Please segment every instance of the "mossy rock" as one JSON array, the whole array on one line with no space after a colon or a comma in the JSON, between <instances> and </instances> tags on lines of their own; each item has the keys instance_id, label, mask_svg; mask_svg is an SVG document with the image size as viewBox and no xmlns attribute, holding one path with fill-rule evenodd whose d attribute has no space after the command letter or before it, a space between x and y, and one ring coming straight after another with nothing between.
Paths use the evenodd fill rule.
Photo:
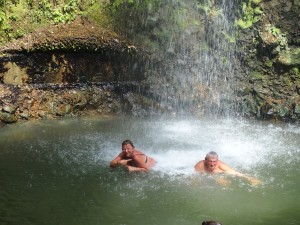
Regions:
<instances>
[{"instance_id":1,"label":"mossy rock","mask_svg":"<svg viewBox=\"0 0 300 225\"><path fill-rule=\"evenodd\" d=\"M18 122L16 121L18 120L17 117L13 114L12 114L4 112L0 112L0 121L2 121L2 122L7 124L12 123Z\"/></svg>"},{"instance_id":2,"label":"mossy rock","mask_svg":"<svg viewBox=\"0 0 300 225\"><path fill-rule=\"evenodd\" d=\"M299 119L300 117L300 103L296 104L295 105L294 112Z\"/></svg>"},{"instance_id":3,"label":"mossy rock","mask_svg":"<svg viewBox=\"0 0 300 225\"><path fill-rule=\"evenodd\" d=\"M278 38L273 35L272 33L268 32L260 32L260 37L264 44L268 46L273 46L273 47L278 45L279 43L279 42Z\"/></svg>"},{"instance_id":4,"label":"mossy rock","mask_svg":"<svg viewBox=\"0 0 300 225\"><path fill-rule=\"evenodd\" d=\"M258 111L258 107L257 103L254 99L250 98L244 98L242 104L243 111L246 115L251 116L256 115Z\"/></svg>"},{"instance_id":5,"label":"mossy rock","mask_svg":"<svg viewBox=\"0 0 300 225\"><path fill-rule=\"evenodd\" d=\"M287 50L280 53L278 59L279 63L290 66L300 65L300 48L294 48L296 49Z\"/></svg>"}]
</instances>

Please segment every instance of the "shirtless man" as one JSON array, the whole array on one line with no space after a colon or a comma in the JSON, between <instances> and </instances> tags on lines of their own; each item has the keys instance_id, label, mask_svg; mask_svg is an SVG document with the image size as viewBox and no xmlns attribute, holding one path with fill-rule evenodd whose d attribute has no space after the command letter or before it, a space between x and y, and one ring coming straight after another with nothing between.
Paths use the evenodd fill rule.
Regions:
<instances>
[{"instance_id":1,"label":"shirtless man","mask_svg":"<svg viewBox=\"0 0 300 225\"><path fill-rule=\"evenodd\" d=\"M156 161L152 158L143 153L143 152L136 150L131 140L124 140L122 144L122 151L116 158L111 161L110 166L110 167L115 168L119 166L123 166L127 168L128 171L133 172L143 171L147 172L155 165Z\"/></svg>"},{"instance_id":2,"label":"shirtless man","mask_svg":"<svg viewBox=\"0 0 300 225\"><path fill-rule=\"evenodd\" d=\"M205 160L202 160L197 163L194 168L197 172L202 173L217 174L224 173L246 178L252 185L256 185L260 183L260 181L258 179L248 176L236 171L223 162L219 160L218 159L218 155L216 152L212 151L206 154Z\"/></svg>"}]
</instances>

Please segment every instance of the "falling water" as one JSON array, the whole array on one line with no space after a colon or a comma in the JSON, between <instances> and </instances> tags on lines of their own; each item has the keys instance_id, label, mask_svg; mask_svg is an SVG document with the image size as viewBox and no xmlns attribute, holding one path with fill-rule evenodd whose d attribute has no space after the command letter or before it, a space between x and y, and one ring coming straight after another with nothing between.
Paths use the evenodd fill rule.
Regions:
<instances>
[{"instance_id":1,"label":"falling water","mask_svg":"<svg viewBox=\"0 0 300 225\"><path fill-rule=\"evenodd\" d=\"M235 55L235 32L234 25L235 15L238 5L236 1L216 1L212 0L198 1L181 1L171 0L163 3L156 7L151 6L139 19L144 22L135 23L131 21L126 24L131 33L130 38L137 40L137 42L152 43L151 47L155 49L155 42L157 50L154 54L153 60L149 67L156 72L148 71L148 81L150 85L150 96L156 96L162 107L174 112L175 113L217 114L221 113L228 114L234 107L234 97L233 93L234 81L236 70L240 65ZM157 62L156 57L161 57L163 63Z\"/></svg>"},{"instance_id":2,"label":"falling water","mask_svg":"<svg viewBox=\"0 0 300 225\"><path fill-rule=\"evenodd\" d=\"M300 219L299 166L300 129L295 125L242 121L234 119L185 119L155 118L147 119L121 118L88 118L33 122L6 126L0 130L0 224L9 224L38 225L42 224L103 225L191 225L200 224L204 220L216 219L227 225L249 225L298 224ZM200 113L213 113L230 111L232 98L231 87L235 73L235 62L234 45L230 44L233 34L233 16L234 1L199 1L183 2L175 1L166 1L168 7L148 12L144 23L158 24L152 30L155 39L159 40L166 64L156 78L149 75L150 95L157 99L167 108L175 112L188 113L191 108ZM194 172L194 166L210 150L217 151L222 160L241 172L256 177L262 181L261 185L254 187L241 178L227 177L229 184L225 185L218 183L218 176L202 176ZM157 160L157 164L150 173L129 173L121 168L111 169L108 164L120 151L120 143L127 138L133 139L136 147ZM165 26L167 20L182 27ZM157 65L150 65L154 70Z\"/></svg>"},{"instance_id":3,"label":"falling water","mask_svg":"<svg viewBox=\"0 0 300 225\"><path fill-rule=\"evenodd\" d=\"M233 5L230 5L228 2L216 5L214 2L205 2L207 8L202 9L203 6L198 3L198 8L205 12L204 19L201 17L199 23L196 23L198 27L204 27L198 35L189 34L190 27L188 26L180 39L180 46L177 60L177 64L171 72L176 78L180 89L178 99L182 99L182 102L175 102L176 107L182 110L186 108L197 108L204 111L209 114L216 113L220 110L226 110L232 93L230 88L228 80L232 80L234 73L232 62L234 58L234 46L227 38L231 36L233 31L232 24L228 17L228 11L233 10ZM199 36L204 34L204 37Z\"/></svg>"}]
</instances>

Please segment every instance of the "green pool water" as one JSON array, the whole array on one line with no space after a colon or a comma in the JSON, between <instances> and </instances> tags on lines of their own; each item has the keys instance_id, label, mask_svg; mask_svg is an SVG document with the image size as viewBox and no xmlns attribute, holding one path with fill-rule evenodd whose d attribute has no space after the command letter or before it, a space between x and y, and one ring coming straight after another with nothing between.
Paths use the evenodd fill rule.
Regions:
<instances>
[{"instance_id":1,"label":"green pool water","mask_svg":"<svg viewBox=\"0 0 300 225\"><path fill-rule=\"evenodd\" d=\"M253 122L231 119L140 119L119 117L121 118L88 118L30 122L14 125L8 125L0 130L0 225L152 225L192 225L201 224L203 220L217 220L226 225L269 225L280 224L291 225L300 223L300 180L299 176L300 150L300 127L296 125ZM258 178L262 181L261 185L254 187L241 178L226 177L230 184L225 186L218 183L216 176L205 176L194 173L193 166L200 160L204 158L206 153L212 150L216 151L222 160L237 170ZM132 139L136 148L157 159L157 164L150 173L129 173L122 168L111 169L108 164L121 150L121 142L127 138Z\"/></svg>"}]
</instances>

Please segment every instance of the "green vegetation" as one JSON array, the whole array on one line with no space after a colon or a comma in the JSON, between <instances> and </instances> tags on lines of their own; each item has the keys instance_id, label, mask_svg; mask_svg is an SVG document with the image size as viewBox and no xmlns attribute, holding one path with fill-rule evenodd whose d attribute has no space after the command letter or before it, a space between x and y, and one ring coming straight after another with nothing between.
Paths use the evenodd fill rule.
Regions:
<instances>
[{"instance_id":1,"label":"green vegetation","mask_svg":"<svg viewBox=\"0 0 300 225\"><path fill-rule=\"evenodd\" d=\"M33 0L0 0L0 45L4 45L5 43L44 26L51 24L67 23L75 20L78 15L85 16L89 16L89 13L93 12L92 18L96 17L94 12L91 8L99 10L97 13L101 15L101 10L104 6L105 0L101 1L89 0L55 0L41 0L37 1ZM102 16L102 21L104 21L104 17Z\"/></svg>"},{"instance_id":2,"label":"green vegetation","mask_svg":"<svg viewBox=\"0 0 300 225\"><path fill-rule=\"evenodd\" d=\"M251 78L250 78L252 81L260 83L262 85L267 85L268 81L267 77L262 74L261 72L257 71L253 71L251 74Z\"/></svg>"},{"instance_id":3,"label":"green vegetation","mask_svg":"<svg viewBox=\"0 0 300 225\"><path fill-rule=\"evenodd\" d=\"M265 62L265 66L269 67L267 68L272 68L273 64L273 61L271 60L269 60Z\"/></svg>"},{"instance_id":4,"label":"green vegetation","mask_svg":"<svg viewBox=\"0 0 300 225\"><path fill-rule=\"evenodd\" d=\"M265 79L265 78L261 73L257 71L253 71L251 75L252 79L255 80L261 80L261 81Z\"/></svg>"},{"instance_id":5,"label":"green vegetation","mask_svg":"<svg viewBox=\"0 0 300 225\"><path fill-rule=\"evenodd\" d=\"M146 9L150 10L158 4L160 4L164 1L160 0L145 0L141 1L129 0L114 0L116 1L111 1L109 4L109 8L112 10L120 10L120 8L128 8L140 11L140 10L144 10Z\"/></svg>"},{"instance_id":6,"label":"green vegetation","mask_svg":"<svg viewBox=\"0 0 300 225\"><path fill-rule=\"evenodd\" d=\"M163 51L173 48L179 40L189 41L188 35L196 35L197 32L202 32L204 26L203 21L204 17L209 16L210 21L220 16L224 12L211 0L207 0L199 2L198 0L190 1L170 0L166 1L162 0L61 0L0 0L0 46L6 43L38 29L45 27L51 24L68 23L74 20L79 16L93 20L103 27L108 27L118 33L128 37L130 39L147 47ZM203 43L186 43L186 45L176 47L184 47L193 44L196 46L190 47L190 52L197 52ZM226 40L230 43L235 43L235 38L230 34L220 29L220 31Z\"/></svg>"},{"instance_id":7,"label":"green vegetation","mask_svg":"<svg viewBox=\"0 0 300 225\"><path fill-rule=\"evenodd\" d=\"M265 27L265 30L273 35L276 39L278 43L278 45L275 50L278 53L282 51L283 50L289 50L288 43L287 34L282 32L281 31L280 29L274 26L270 25Z\"/></svg>"},{"instance_id":8,"label":"green vegetation","mask_svg":"<svg viewBox=\"0 0 300 225\"><path fill-rule=\"evenodd\" d=\"M260 20L262 12L261 8L258 6L261 1L262 0L250 0L247 2L243 2L242 5L242 18L241 18L236 21L236 25L243 29L246 29L252 26L252 25Z\"/></svg>"},{"instance_id":9,"label":"green vegetation","mask_svg":"<svg viewBox=\"0 0 300 225\"><path fill-rule=\"evenodd\" d=\"M110 14L110 18L114 18L115 23L113 25L117 32L125 35L132 40L148 48L159 51L165 51L169 49L170 53L174 47L181 48L189 45L191 43L185 43L187 45L177 46L173 43L178 43L178 40L184 40L188 42L190 40L186 37L194 32L200 31L199 30L203 24L200 18L200 10L195 7L198 2L197 0L191 1L183 1L177 0L173 1L155 0L116 0L110 2L107 6L107 10ZM196 47L192 49L197 51Z\"/></svg>"},{"instance_id":10,"label":"green vegetation","mask_svg":"<svg viewBox=\"0 0 300 225\"><path fill-rule=\"evenodd\" d=\"M284 51L280 52L278 60L282 63L289 66L294 65L300 65L300 48L296 48L292 49L288 49Z\"/></svg>"},{"instance_id":11,"label":"green vegetation","mask_svg":"<svg viewBox=\"0 0 300 225\"><path fill-rule=\"evenodd\" d=\"M300 80L300 71L298 67L293 67L291 71L292 71L292 72L298 80L299 78Z\"/></svg>"},{"instance_id":12,"label":"green vegetation","mask_svg":"<svg viewBox=\"0 0 300 225\"><path fill-rule=\"evenodd\" d=\"M0 0L0 46L4 45L8 42L34 31L52 24L68 23L74 20L79 16L93 20L101 26L115 31L126 36L131 39L148 47L158 49L168 49L178 39L184 39L185 31L188 33L197 31L202 25L199 15L200 10L195 10L195 6L198 2L197 0L189 2L185 2L178 0L173 1L155 0L58 0ZM176 10L169 5L171 4L176 6ZM211 1L207 0L208 4Z\"/></svg>"},{"instance_id":13,"label":"green vegetation","mask_svg":"<svg viewBox=\"0 0 300 225\"><path fill-rule=\"evenodd\" d=\"M198 8L196 9L202 10L205 14L206 15L211 17L215 17L221 14L222 14L222 9L217 9L214 3L214 1L209 0L205 2L198 2L196 6Z\"/></svg>"}]
</instances>

